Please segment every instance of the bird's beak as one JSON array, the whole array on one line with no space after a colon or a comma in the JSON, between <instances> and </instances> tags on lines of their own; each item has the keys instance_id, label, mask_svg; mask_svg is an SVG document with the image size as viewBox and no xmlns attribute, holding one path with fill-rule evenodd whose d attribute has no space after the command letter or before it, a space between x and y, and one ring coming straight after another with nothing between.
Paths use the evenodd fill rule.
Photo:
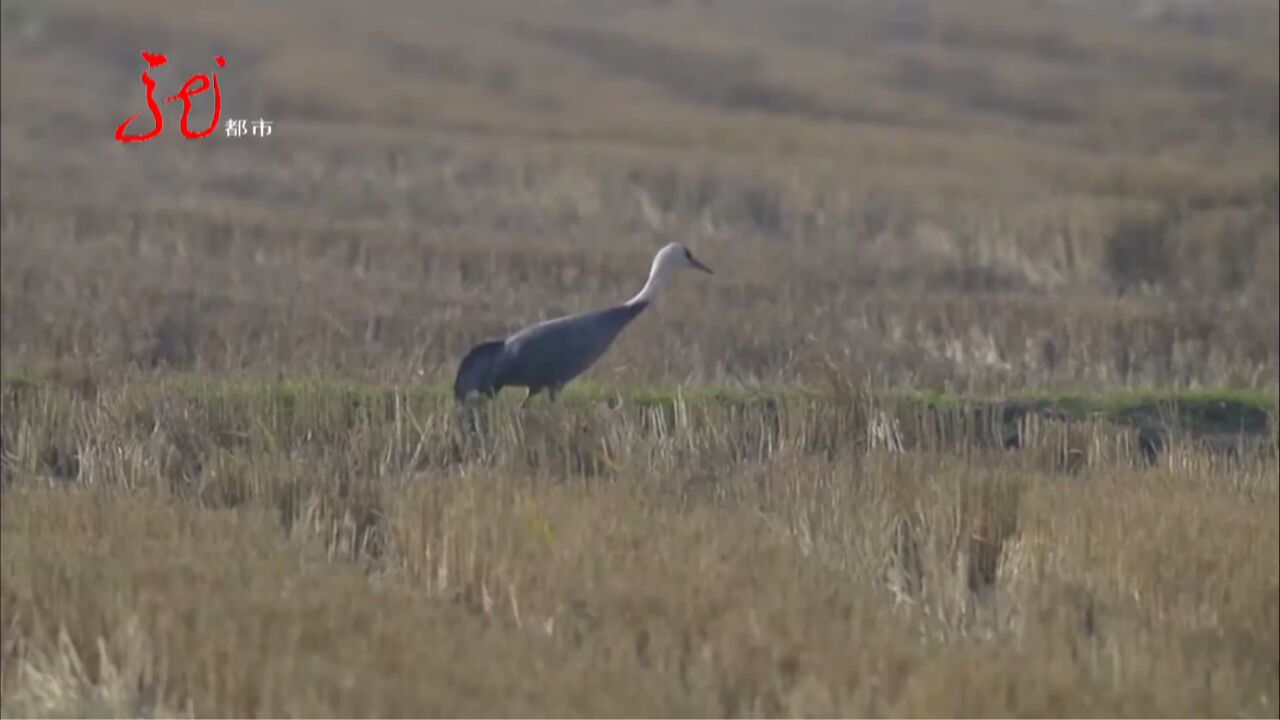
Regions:
<instances>
[{"instance_id":1,"label":"bird's beak","mask_svg":"<svg viewBox=\"0 0 1280 720\"><path fill-rule=\"evenodd\" d=\"M708 274L714 274L713 270L704 264L691 254L689 256L689 260L693 267Z\"/></svg>"}]
</instances>

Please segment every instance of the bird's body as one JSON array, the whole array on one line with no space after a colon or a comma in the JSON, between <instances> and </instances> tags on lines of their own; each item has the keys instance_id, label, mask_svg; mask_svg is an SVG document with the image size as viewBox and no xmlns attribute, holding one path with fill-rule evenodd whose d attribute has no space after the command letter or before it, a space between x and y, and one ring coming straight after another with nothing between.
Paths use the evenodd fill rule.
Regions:
<instances>
[{"instance_id":1,"label":"bird's body","mask_svg":"<svg viewBox=\"0 0 1280 720\"><path fill-rule=\"evenodd\" d=\"M531 396L545 389L553 398L563 386L584 372L604 354L621 331L650 305L673 271L682 267L692 267L711 272L680 244L672 243L661 250L655 258L648 281L640 293L627 302L605 309L543 321L513 334L504 340L486 342L472 348L460 365L454 387L456 399L462 403L472 391L491 397L504 387L526 387Z\"/></svg>"},{"instance_id":2,"label":"bird's body","mask_svg":"<svg viewBox=\"0 0 1280 720\"><path fill-rule=\"evenodd\" d=\"M647 303L622 304L612 308L560 318L540 323L513 335L505 343L505 355L520 361L511 363L503 377L503 384L522 387L555 389L567 383L586 370L602 356L620 332L647 307Z\"/></svg>"}]
</instances>

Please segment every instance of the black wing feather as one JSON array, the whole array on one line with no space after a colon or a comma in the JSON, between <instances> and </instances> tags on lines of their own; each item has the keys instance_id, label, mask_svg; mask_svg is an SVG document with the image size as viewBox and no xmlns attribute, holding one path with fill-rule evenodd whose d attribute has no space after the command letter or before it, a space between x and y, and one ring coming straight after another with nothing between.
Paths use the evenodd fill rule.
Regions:
<instances>
[{"instance_id":1,"label":"black wing feather","mask_svg":"<svg viewBox=\"0 0 1280 720\"><path fill-rule=\"evenodd\" d=\"M459 403L463 403L472 391L488 395L496 393L497 364L505 342L500 340L481 343L470 350L460 364L454 384L455 399Z\"/></svg>"}]
</instances>

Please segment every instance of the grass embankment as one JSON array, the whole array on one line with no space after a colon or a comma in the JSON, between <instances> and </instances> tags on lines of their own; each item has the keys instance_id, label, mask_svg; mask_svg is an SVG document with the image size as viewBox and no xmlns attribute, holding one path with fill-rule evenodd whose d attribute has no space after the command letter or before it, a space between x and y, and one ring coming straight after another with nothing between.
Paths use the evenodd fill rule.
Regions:
<instances>
[{"instance_id":1,"label":"grass embankment","mask_svg":"<svg viewBox=\"0 0 1280 720\"><path fill-rule=\"evenodd\" d=\"M731 407L774 405L780 402L845 403L857 401L900 410L931 412L972 411L991 414L1014 424L1030 413L1067 421L1100 421L1128 425L1154 433L1185 432L1197 435L1264 435L1278 410L1275 390L1223 388L1165 390L1145 388L1111 390L1097 393L1020 391L1003 398L967 397L939 392L894 390L870 392L845 387L834 391L780 387L633 387L619 390L588 382L570 384L559 400L566 405L597 404L669 409L678 403L710 403ZM426 406L449 403L453 391L446 385L424 384L389 386L321 378L285 379L273 381L215 378L192 375L167 375L164 379L144 381L123 387L127 393L163 393L194 402L266 403L281 406L286 412L303 398L326 398L356 407L397 399ZM0 384L11 390L61 388L82 391L94 386L83 380L71 383L40 378L19 372L0 374ZM506 391L499 402L506 404L521 396L519 388Z\"/></svg>"}]
</instances>

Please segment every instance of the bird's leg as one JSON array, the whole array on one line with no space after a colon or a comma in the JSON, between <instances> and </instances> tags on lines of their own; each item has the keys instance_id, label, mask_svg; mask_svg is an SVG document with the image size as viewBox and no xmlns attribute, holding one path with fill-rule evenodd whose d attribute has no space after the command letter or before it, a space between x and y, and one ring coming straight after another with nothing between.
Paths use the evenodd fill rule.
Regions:
<instances>
[{"instance_id":1,"label":"bird's leg","mask_svg":"<svg viewBox=\"0 0 1280 720\"><path fill-rule=\"evenodd\" d=\"M529 403L533 396L537 394L542 388L528 387L526 395L521 404L522 409L526 407Z\"/></svg>"},{"instance_id":2,"label":"bird's leg","mask_svg":"<svg viewBox=\"0 0 1280 720\"><path fill-rule=\"evenodd\" d=\"M554 402L556 401L560 392L560 387L554 386L548 388L549 401Z\"/></svg>"}]
</instances>

